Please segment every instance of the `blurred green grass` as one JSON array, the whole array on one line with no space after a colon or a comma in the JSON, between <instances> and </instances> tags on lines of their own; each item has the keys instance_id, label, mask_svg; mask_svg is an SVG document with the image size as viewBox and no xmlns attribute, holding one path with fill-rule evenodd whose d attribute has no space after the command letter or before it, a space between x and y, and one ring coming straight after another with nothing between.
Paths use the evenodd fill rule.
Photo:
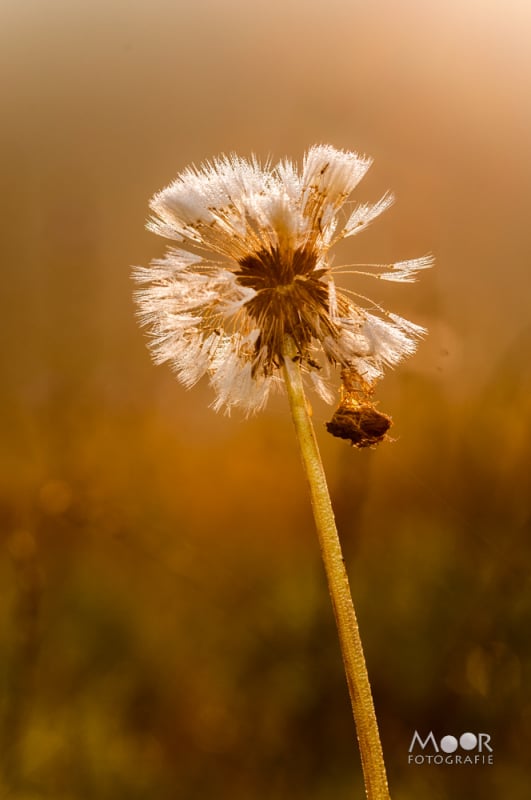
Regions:
<instances>
[{"instance_id":1,"label":"blurred green grass","mask_svg":"<svg viewBox=\"0 0 531 800\"><path fill-rule=\"evenodd\" d=\"M4 781L1 796L70 798L321 797L350 796L360 773L334 626L289 422L279 408L246 423L198 415L180 439L168 412L140 406L126 415L113 415L108 402L89 406L85 394L82 408L53 400L33 418L34 457L12 474L2 500L3 533L1 641ZM529 411L529 375L517 374L509 357L504 375L461 406L446 403L444 415L433 417L435 382L404 380L399 441L364 454L322 435L325 457L331 462L332 487L361 624L395 797L484 798L486 769L494 797L511 785L511 797L524 797L531 703L528 693L530 600L529 583L528 433L519 426ZM496 768L408 768L407 751L413 730L485 730L493 735ZM424 444L441 435L446 446L436 450ZM49 418L55 419L50 446Z\"/></svg>"}]
</instances>

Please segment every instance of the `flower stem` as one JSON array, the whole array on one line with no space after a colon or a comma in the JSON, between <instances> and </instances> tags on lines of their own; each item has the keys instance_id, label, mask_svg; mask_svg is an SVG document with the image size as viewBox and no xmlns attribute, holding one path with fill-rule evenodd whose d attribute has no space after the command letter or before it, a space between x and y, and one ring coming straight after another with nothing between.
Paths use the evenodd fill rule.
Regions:
<instances>
[{"instance_id":1,"label":"flower stem","mask_svg":"<svg viewBox=\"0 0 531 800\"><path fill-rule=\"evenodd\" d=\"M390 800L384 761L372 696L360 635L325 475L305 396L300 368L295 359L295 348L289 341L285 348L284 373L291 412L297 435L306 476L309 484L313 511L335 616L360 750L367 798L371 800Z\"/></svg>"}]
</instances>

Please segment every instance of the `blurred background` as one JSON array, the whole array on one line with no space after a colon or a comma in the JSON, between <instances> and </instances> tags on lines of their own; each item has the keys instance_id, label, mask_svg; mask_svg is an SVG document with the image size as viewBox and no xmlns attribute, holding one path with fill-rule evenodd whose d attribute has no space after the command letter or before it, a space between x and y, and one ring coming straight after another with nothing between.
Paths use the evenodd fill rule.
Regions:
<instances>
[{"instance_id":1,"label":"blurred background","mask_svg":"<svg viewBox=\"0 0 531 800\"><path fill-rule=\"evenodd\" d=\"M208 385L186 392L164 367L153 367L134 314L130 269L162 254L165 243L144 230L148 199L187 165L226 151L297 159L316 141L373 155L374 164L354 198L372 202L391 187L398 203L367 231L339 248L335 262L393 261L434 253L438 266L412 287L378 283L359 290L431 331L415 356L387 376L377 391L381 409L394 417L394 442L363 453L325 433L331 409L315 401L314 416L332 491L366 651L394 800L522 800L529 797L531 725L530 666L530 353L531 6L524 0L411 1L237 0L2 0L0 7L2 238L0 449L0 797L16 800L218 800L362 798L361 772L336 635L305 486L285 398L278 397L253 420L213 414ZM408 766L407 753L415 729L424 734L490 733L495 765L470 767Z\"/></svg>"}]
</instances>

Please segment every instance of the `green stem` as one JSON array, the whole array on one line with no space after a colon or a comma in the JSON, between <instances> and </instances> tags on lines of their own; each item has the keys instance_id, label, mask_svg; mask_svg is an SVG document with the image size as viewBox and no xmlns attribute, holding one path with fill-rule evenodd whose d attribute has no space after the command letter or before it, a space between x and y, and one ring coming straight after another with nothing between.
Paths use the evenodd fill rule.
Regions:
<instances>
[{"instance_id":1,"label":"green stem","mask_svg":"<svg viewBox=\"0 0 531 800\"><path fill-rule=\"evenodd\" d=\"M390 800L384 761L370 685L360 635L325 475L305 396L300 368L295 359L295 348L290 341L285 349L284 374L291 411L299 443L303 464L310 489L312 506L336 621L361 756L367 800Z\"/></svg>"}]
</instances>

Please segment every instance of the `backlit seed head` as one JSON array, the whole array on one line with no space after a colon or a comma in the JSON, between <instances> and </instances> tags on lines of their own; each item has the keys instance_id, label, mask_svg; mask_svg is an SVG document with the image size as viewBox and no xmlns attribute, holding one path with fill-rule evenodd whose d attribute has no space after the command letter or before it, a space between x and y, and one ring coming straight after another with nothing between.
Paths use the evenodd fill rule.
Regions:
<instances>
[{"instance_id":1,"label":"backlit seed head","mask_svg":"<svg viewBox=\"0 0 531 800\"><path fill-rule=\"evenodd\" d=\"M294 344L301 367L323 398L330 399L328 379L332 367L348 371L370 385L385 369L413 352L424 329L388 312L354 292L336 287L335 277L343 272L372 275L385 280L408 282L433 262L429 257L383 265L331 268L328 251L338 240L355 235L391 205L393 197L386 193L377 203L356 205L349 215L343 212L348 198L371 164L370 158L322 145L309 149L300 171L287 159L273 167L234 156L222 157L197 168L187 168L176 180L152 198L149 229L175 242L161 259L155 259L148 268L136 268L134 277L141 286L136 295L141 321L148 327L155 362L169 362L184 385L190 387L206 374L215 392L214 409L242 406L249 413L264 407L271 389L282 385L283 352L287 338Z\"/></svg>"}]
</instances>

